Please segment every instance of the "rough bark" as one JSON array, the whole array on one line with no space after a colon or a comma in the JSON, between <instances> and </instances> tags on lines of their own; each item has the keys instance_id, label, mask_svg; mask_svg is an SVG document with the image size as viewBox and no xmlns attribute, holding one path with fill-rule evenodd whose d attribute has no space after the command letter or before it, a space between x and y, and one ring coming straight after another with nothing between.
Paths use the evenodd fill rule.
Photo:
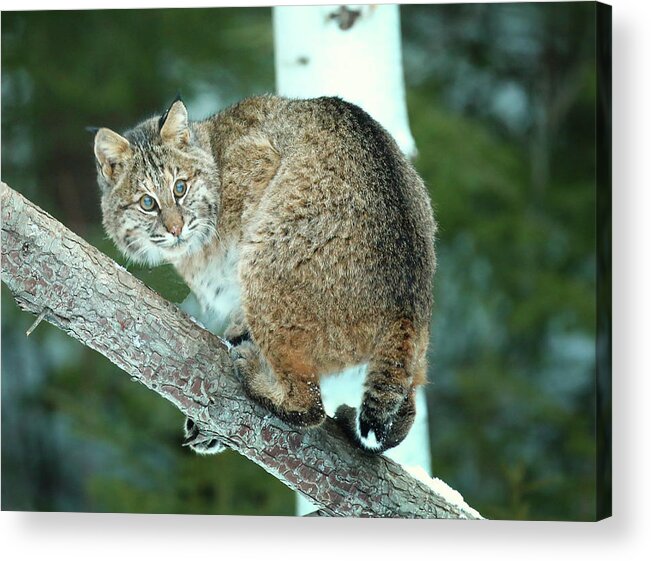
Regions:
<instances>
[{"instance_id":1,"label":"rough bark","mask_svg":"<svg viewBox=\"0 0 651 561\"><path fill-rule=\"evenodd\" d=\"M368 456L351 446L330 418L320 429L300 430L290 428L246 398L236 377L227 348L222 340L205 330L176 306L163 298L42 210L3 183L0 188L2 208L2 278L21 308L45 319L79 341L104 355L133 378L167 399L186 415L194 419L204 432L218 436L235 450L258 464L291 488L300 492L320 507L321 515L344 516L455 518L481 518L478 513L466 505L449 500L387 458Z\"/></svg>"}]
</instances>

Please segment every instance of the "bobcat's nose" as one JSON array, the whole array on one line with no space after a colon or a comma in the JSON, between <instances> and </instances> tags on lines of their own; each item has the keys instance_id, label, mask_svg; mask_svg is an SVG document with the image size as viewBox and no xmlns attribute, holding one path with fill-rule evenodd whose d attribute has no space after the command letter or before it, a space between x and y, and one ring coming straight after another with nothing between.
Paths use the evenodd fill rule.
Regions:
<instances>
[{"instance_id":1,"label":"bobcat's nose","mask_svg":"<svg viewBox=\"0 0 651 561\"><path fill-rule=\"evenodd\" d=\"M175 237L179 237L180 234L183 226L183 224L176 223L168 227L168 231Z\"/></svg>"},{"instance_id":2,"label":"bobcat's nose","mask_svg":"<svg viewBox=\"0 0 651 561\"><path fill-rule=\"evenodd\" d=\"M161 211L161 218L166 229L170 233L175 237L179 237L182 231L184 223L182 215L178 212L169 212Z\"/></svg>"}]
</instances>

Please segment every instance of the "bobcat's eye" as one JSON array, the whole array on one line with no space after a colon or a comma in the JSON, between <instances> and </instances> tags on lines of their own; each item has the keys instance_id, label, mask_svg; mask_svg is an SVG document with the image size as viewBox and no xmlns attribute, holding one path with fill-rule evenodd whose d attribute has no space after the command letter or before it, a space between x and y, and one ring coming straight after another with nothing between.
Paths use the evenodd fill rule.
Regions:
<instances>
[{"instance_id":1,"label":"bobcat's eye","mask_svg":"<svg viewBox=\"0 0 651 561\"><path fill-rule=\"evenodd\" d=\"M174 194L177 198L181 198L182 197L186 194L187 190L187 185L185 181L183 180L179 180L175 183L174 188Z\"/></svg>"},{"instance_id":2,"label":"bobcat's eye","mask_svg":"<svg viewBox=\"0 0 651 561\"><path fill-rule=\"evenodd\" d=\"M143 195L140 199L140 205L143 210L147 211L151 211L155 209L156 207L156 202L154 198L149 195Z\"/></svg>"}]
</instances>

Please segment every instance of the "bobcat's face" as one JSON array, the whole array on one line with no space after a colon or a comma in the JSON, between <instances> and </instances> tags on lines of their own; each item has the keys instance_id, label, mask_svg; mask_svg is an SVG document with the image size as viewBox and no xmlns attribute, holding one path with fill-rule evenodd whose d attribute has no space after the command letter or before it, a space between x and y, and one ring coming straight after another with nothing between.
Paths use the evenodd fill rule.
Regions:
<instances>
[{"instance_id":1,"label":"bobcat's face","mask_svg":"<svg viewBox=\"0 0 651 561\"><path fill-rule=\"evenodd\" d=\"M178 100L156 126L156 120L147 121L123 137L107 129L101 129L97 134L95 146L102 196L103 223L107 233L121 251L132 261L153 265L164 263L174 263L200 250L217 236L217 220L219 209L219 187L216 167L211 155L192 144L187 126L187 112Z\"/></svg>"}]
</instances>

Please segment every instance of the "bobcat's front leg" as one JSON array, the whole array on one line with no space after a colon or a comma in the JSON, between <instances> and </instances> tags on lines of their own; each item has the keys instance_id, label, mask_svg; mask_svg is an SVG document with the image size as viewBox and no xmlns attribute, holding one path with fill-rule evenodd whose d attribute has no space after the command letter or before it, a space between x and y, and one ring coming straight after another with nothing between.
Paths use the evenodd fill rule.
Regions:
<instances>
[{"instance_id":1,"label":"bobcat's front leg","mask_svg":"<svg viewBox=\"0 0 651 561\"><path fill-rule=\"evenodd\" d=\"M185 437L183 445L188 446L197 453L203 455L216 454L224 451L227 447L215 437L203 434L197 425L192 419L186 418L184 424L184 433ZM250 339L248 326L241 308L233 311L230 316L228 326L224 332L224 337L232 346L236 346Z\"/></svg>"},{"instance_id":2,"label":"bobcat's front leg","mask_svg":"<svg viewBox=\"0 0 651 561\"><path fill-rule=\"evenodd\" d=\"M248 323L247 323L243 312L241 308L238 308L231 313L228 325L224 333L224 337L231 345L236 346L245 341L249 341L251 338Z\"/></svg>"}]
</instances>

